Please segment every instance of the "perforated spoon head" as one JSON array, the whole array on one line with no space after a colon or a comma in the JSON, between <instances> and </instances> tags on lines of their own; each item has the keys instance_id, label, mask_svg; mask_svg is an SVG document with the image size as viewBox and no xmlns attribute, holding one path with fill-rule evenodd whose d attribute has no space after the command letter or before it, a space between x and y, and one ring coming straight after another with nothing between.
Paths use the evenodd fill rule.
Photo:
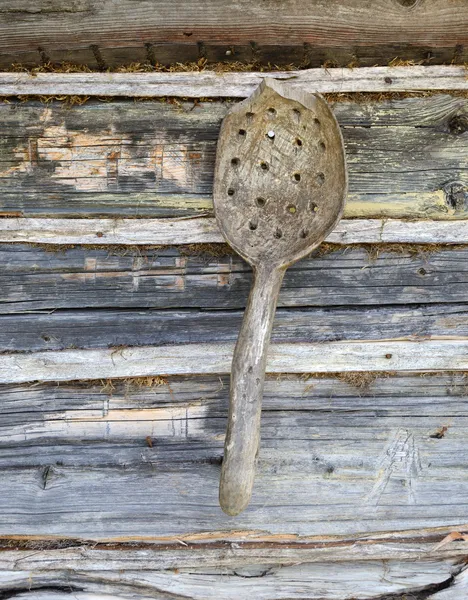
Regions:
<instances>
[{"instance_id":1,"label":"perforated spoon head","mask_svg":"<svg viewBox=\"0 0 468 600\"><path fill-rule=\"evenodd\" d=\"M318 246L341 218L347 191L347 174L343 141L339 126L329 106L319 94L311 94L274 79L264 79L255 92L247 99L235 106L223 121L218 142L213 198L217 222L229 244L247 261L254 266L261 264L279 268L286 267L308 254Z\"/></svg>"}]
</instances>

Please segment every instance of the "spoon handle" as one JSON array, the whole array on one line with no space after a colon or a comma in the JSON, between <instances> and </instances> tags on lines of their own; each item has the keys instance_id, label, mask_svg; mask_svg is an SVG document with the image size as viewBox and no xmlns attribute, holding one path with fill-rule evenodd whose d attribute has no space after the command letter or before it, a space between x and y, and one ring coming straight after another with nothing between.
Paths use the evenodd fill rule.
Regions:
<instances>
[{"instance_id":1,"label":"spoon handle","mask_svg":"<svg viewBox=\"0 0 468 600\"><path fill-rule=\"evenodd\" d=\"M221 507L228 515L236 515L243 511L249 503L252 492L255 473L255 465L259 447L261 410L267 354L278 296L285 270L263 265L254 271L254 281L249 297L238 339L234 352L231 372L230 401L227 429L221 475L219 497Z\"/></svg>"}]
</instances>

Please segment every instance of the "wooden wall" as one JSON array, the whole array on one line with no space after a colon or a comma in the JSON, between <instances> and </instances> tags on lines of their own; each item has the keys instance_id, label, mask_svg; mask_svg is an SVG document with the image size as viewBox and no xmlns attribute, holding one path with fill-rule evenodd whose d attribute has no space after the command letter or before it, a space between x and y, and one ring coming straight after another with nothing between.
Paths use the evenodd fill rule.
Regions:
<instances>
[{"instance_id":1,"label":"wooden wall","mask_svg":"<svg viewBox=\"0 0 468 600\"><path fill-rule=\"evenodd\" d=\"M263 64L300 64L311 67L329 63L369 66L387 63L396 57L432 64L455 62L462 65L467 59L468 29L468 7L465 0L311 0L305 2L268 0L263 2L214 0L174 2L167 0L15 0L2 0L0 4L0 67L5 68L16 62L31 65L50 62L70 61L103 70L131 62L168 63L195 61L206 58L210 61L236 61Z\"/></svg>"},{"instance_id":2,"label":"wooden wall","mask_svg":"<svg viewBox=\"0 0 468 600\"><path fill-rule=\"evenodd\" d=\"M187 247L177 238L161 247L110 244L104 233L91 245L60 246L49 229L49 244L0 243L0 591L0 598L238 598L250 594L263 599L430 598L434 600L459 600L467 590L467 542L445 536L468 531L467 426L468 319L466 306L468 254L467 245L382 244L382 236L371 246L342 243L323 247L288 271L281 293L265 394L258 475L251 507L235 519L223 515L217 503L217 491L227 410L229 360L250 285L250 268L218 244ZM35 216L53 219L79 218L83 229L92 218L128 219L181 218L188 221L212 217L211 192L215 147L220 121L230 106L229 102L89 101L81 106L12 99L0 105L0 214L34 239ZM441 94L422 98L337 103L333 106L343 131L350 170L350 194L345 217L364 219L413 220L414 238L429 230L437 241L437 223L464 225L467 214L467 100L457 95ZM57 19L74 19L78 13L57 13ZM395 2L394 10L410 10Z\"/></svg>"}]
</instances>

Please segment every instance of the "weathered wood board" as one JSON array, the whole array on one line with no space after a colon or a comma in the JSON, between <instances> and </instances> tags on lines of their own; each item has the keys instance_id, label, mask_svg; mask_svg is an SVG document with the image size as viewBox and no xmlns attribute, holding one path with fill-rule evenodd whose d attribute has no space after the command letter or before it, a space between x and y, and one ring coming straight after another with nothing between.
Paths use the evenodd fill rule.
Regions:
<instances>
[{"instance_id":1,"label":"weathered wood board","mask_svg":"<svg viewBox=\"0 0 468 600\"><path fill-rule=\"evenodd\" d=\"M236 340L243 312L235 309L229 310L192 309L156 310L150 308L118 309L100 307L96 310L90 309L60 310L48 309L41 311L8 314L1 317L0 342L0 352L24 352L88 348L122 348L128 346L163 346L173 344L208 343L231 343ZM416 341L435 339L459 339L468 338L468 309L464 303L428 304L381 306L318 307L280 308L277 312L271 341L277 343L293 343L404 339Z\"/></svg>"},{"instance_id":2,"label":"weathered wood board","mask_svg":"<svg viewBox=\"0 0 468 600\"><path fill-rule=\"evenodd\" d=\"M401 92L410 93L419 91L428 93L442 90L463 93L468 89L465 67L452 64L441 66L393 66L360 68L344 67L270 71L230 71L203 69L198 71L140 72L108 72L104 73L74 72L45 72L0 72L0 96L23 96L28 95L69 97L80 96L123 97L220 98L245 98L253 93L256 88L266 77L286 81L289 88L315 93L330 93Z\"/></svg>"},{"instance_id":3,"label":"weathered wood board","mask_svg":"<svg viewBox=\"0 0 468 600\"><path fill-rule=\"evenodd\" d=\"M260 537L275 534L359 536L366 533L453 526L457 528L467 520L467 484L465 462L466 430L466 377L444 374L435 376L402 376L376 379L368 388L357 389L334 378L304 380L295 376L267 378L258 479L251 508L233 520L223 515L217 503L217 486L227 410L228 384L227 378L170 378L168 385L137 389L124 382L107 391L103 384L2 386L2 401L6 409L0 430L0 476L5 492L0 499L0 533L78 536L96 538L131 536L183 536L196 532L255 531Z\"/></svg>"},{"instance_id":4,"label":"weathered wood board","mask_svg":"<svg viewBox=\"0 0 468 600\"><path fill-rule=\"evenodd\" d=\"M146 219L116 218L112 219L92 218L49 218L3 217L0 221L0 242L9 243L21 242L26 243L63 246L76 245L107 245L133 246L144 245L173 245L175 239L178 245L221 243L225 242L214 217L160 218ZM468 220L451 220L447 221L433 220L415 222L393 219L342 219L327 237L326 242L340 245L363 244L429 244L464 245L468 237Z\"/></svg>"},{"instance_id":5,"label":"weathered wood board","mask_svg":"<svg viewBox=\"0 0 468 600\"><path fill-rule=\"evenodd\" d=\"M206 57L211 60L230 60L286 64L293 62L319 66L328 60L345 65L352 61L363 65L385 64L396 56L435 63L439 62L466 61L468 12L465 0L433 0L429 3L415 0L375 0L370 4L364 0L295 2L290 0L279 3L271 1L255 4L245 0L232 2L208 0L201 5L195 0L174 4L166 0L133 2L129 0L78 0L72 3L56 0L31 2L3 0L0 6L0 26L3 34L0 46L0 64L6 66L19 62L35 64L47 61L73 61L101 69L135 61L173 63Z\"/></svg>"},{"instance_id":6,"label":"weathered wood board","mask_svg":"<svg viewBox=\"0 0 468 600\"><path fill-rule=\"evenodd\" d=\"M0 580L0 586L19 600L94 600L109 600L122 599L148 600L153 597L162 600L184 599L203 600L216 600L221 597L231 600L253 594L262 600L300 599L305 600L341 600L350 589L354 589L352 600L370 599L379 600L412 600L420 598L435 600L460 600L466 590L466 572L452 560L437 561L429 559L417 563L392 561L366 561L365 566L357 564L304 563L287 565L269 564L249 566L232 564L224 569L213 566L149 571L135 570L116 573L106 564L107 570L90 572L71 572L67 570L47 573L32 571L19 571L7 573ZM116 568L121 566L117 560Z\"/></svg>"},{"instance_id":7,"label":"weathered wood board","mask_svg":"<svg viewBox=\"0 0 468 600\"><path fill-rule=\"evenodd\" d=\"M207 255L185 255L176 248L128 250L116 255L111 249L75 247L60 253L20 244L0 244L0 284L2 291L1 314L93 308L98 309L120 308L127 309L244 309L251 282L251 270L239 257L230 255L217 258ZM280 308L357 306L402 305L450 303L465 303L468 288L466 281L468 249L463 247L442 247L436 252L412 249L391 252L384 248L376 259L364 248L350 246L321 256L319 250L287 271L278 303Z\"/></svg>"},{"instance_id":8,"label":"weathered wood board","mask_svg":"<svg viewBox=\"0 0 468 600\"><path fill-rule=\"evenodd\" d=\"M0 104L0 215L57 216L147 216L156 217L187 216L212 212L211 196L215 150L220 122L231 104L221 102L168 104L157 102L116 101L106 104L95 100L80 106L68 107L60 103L44 104L37 102ZM430 98L413 98L375 103L335 103L334 109L343 131L350 174L350 191L344 217L436 218L441 219L467 218L467 157L467 99L445 95L438 95Z\"/></svg>"}]
</instances>

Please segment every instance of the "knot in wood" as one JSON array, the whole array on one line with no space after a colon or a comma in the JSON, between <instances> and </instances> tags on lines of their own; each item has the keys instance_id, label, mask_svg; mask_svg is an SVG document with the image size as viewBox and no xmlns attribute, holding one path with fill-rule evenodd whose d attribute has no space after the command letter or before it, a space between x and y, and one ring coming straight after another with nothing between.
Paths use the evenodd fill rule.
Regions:
<instances>
[{"instance_id":1,"label":"knot in wood","mask_svg":"<svg viewBox=\"0 0 468 600\"><path fill-rule=\"evenodd\" d=\"M449 120L448 125L449 132L454 135L460 135L468 131L468 115L457 115Z\"/></svg>"}]
</instances>

